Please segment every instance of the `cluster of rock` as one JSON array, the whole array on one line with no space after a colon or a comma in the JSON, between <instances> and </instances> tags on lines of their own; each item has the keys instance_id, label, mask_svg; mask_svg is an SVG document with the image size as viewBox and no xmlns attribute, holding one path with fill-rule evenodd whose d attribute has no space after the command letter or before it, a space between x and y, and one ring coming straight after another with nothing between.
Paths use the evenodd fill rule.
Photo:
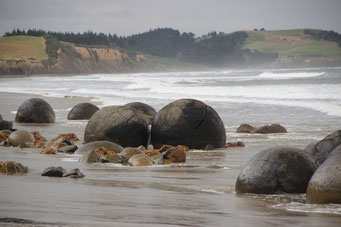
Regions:
<instances>
[{"instance_id":1,"label":"cluster of rock","mask_svg":"<svg viewBox=\"0 0 341 227\"><path fill-rule=\"evenodd\" d=\"M287 129L282 126L278 124L274 124L262 126L257 128L249 124L242 124L237 128L236 132L239 133L246 133L257 134L261 134L280 133L287 133Z\"/></svg>"},{"instance_id":2,"label":"cluster of rock","mask_svg":"<svg viewBox=\"0 0 341 227\"><path fill-rule=\"evenodd\" d=\"M7 162L0 161L0 173L5 174L11 175L16 174L22 174L27 173L27 167L21 164L14 161L5 161Z\"/></svg>"},{"instance_id":3,"label":"cluster of rock","mask_svg":"<svg viewBox=\"0 0 341 227\"><path fill-rule=\"evenodd\" d=\"M188 147L179 145L175 147L170 145L165 145L159 149L145 150L144 146L136 147L126 147L124 148L117 144L112 142L106 141L96 141L83 145L74 153L78 154L82 154L81 162L89 164L96 163L112 163L135 166L151 166L156 164L160 165L163 164L180 163L186 161L186 155L188 151Z\"/></svg>"},{"instance_id":4,"label":"cluster of rock","mask_svg":"<svg viewBox=\"0 0 341 227\"><path fill-rule=\"evenodd\" d=\"M307 193L307 202L312 203L341 203L341 129L329 135L316 144L309 144L305 150L289 147L276 147L261 151L249 160L240 173L236 182L236 193L243 193L271 194L276 193Z\"/></svg>"}]
</instances>

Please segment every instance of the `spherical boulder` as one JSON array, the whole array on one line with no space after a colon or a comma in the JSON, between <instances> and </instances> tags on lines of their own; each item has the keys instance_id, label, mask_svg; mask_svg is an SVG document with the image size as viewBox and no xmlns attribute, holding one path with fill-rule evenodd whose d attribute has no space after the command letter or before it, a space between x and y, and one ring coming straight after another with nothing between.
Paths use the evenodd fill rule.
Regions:
<instances>
[{"instance_id":1,"label":"spherical boulder","mask_svg":"<svg viewBox=\"0 0 341 227\"><path fill-rule=\"evenodd\" d=\"M47 102L40 98L32 98L28 100L26 100L23 104L22 103L18 109L15 119L15 121L25 123L54 123L55 121L55 114L52 108Z\"/></svg>"},{"instance_id":2,"label":"spherical boulder","mask_svg":"<svg viewBox=\"0 0 341 227\"><path fill-rule=\"evenodd\" d=\"M9 121L2 120L1 122L0 120L0 130L11 130L13 127L13 123Z\"/></svg>"},{"instance_id":3,"label":"spherical boulder","mask_svg":"<svg viewBox=\"0 0 341 227\"><path fill-rule=\"evenodd\" d=\"M268 125L262 126L254 130L252 133L264 134L275 133L287 133L287 129L282 126L278 124L271 124L273 125Z\"/></svg>"},{"instance_id":4,"label":"spherical boulder","mask_svg":"<svg viewBox=\"0 0 341 227\"><path fill-rule=\"evenodd\" d=\"M85 143L96 141L104 140L111 141L120 145L124 147L137 147L141 145L145 147L149 146L148 145L149 135L148 125L144 119L132 109L127 107L119 106L112 106L103 108L95 113L91 118L88 123L85 130L84 139Z\"/></svg>"},{"instance_id":5,"label":"spherical boulder","mask_svg":"<svg viewBox=\"0 0 341 227\"><path fill-rule=\"evenodd\" d=\"M144 117L145 121L146 119L147 124L151 125L157 113L155 109L149 105L146 104L141 102L132 102L125 105L123 106L128 107L134 109L137 113Z\"/></svg>"},{"instance_id":6,"label":"spherical boulder","mask_svg":"<svg viewBox=\"0 0 341 227\"><path fill-rule=\"evenodd\" d=\"M70 120L86 120L90 119L93 114L99 110L99 109L96 105L89 103L79 103L72 108L68 114L67 119Z\"/></svg>"},{"instance_id":7,"label":"spherical boulder","mask_svg":"<svg viewBox=\"0 0 341 227\"><path fill-rule=\"evenodd\" d=\"M216 148L224 148L226 141L226 134L224 124L223 122L215 110L211 107L200 101L192 99L181 99L168 104L159 111L152 125L151 134L152 143L155 148L159 148L166 144L175 146L180 145L185 145L192 149L204 149L209 144L213 145Z\"/></svg>"},{"instance_id":8,"label":"spherical boulder","mask_svg":"<svg viewBox=\"0 0 341 227\"><path fill-rule=\"evenodd\" d=\"M314 145L313 144L309 144L305 149L309 154L313 156L317 164L320 165L325 161L328 156L335 148L341 144L341 129L337 131L328 135L320 141Z\"/></svg>"},{"instance_id":9,"label":"spherical boulder","mask_svg":"<svg viewBox=\"0 0 341 227\"><path fill-rule=\"evenodd\" d=\"M310 180L308 186L307 191L307 195L306 193L308 203L316 203L320 204L331 203L341 204L341 145L339 145L330 155L316 171Z\"/></svg>"},{"instance_id":10,"label":"spherical boulder","mask_svg":"<svg viewBox=\"0 0 341 227\"><path fill-rule=\"evenodd\" d=\"M32 143L34 142L34 138L33 134L25 130L17 130L9 135L8 140L9 145L14 146L18 146L23 143Z\"/></svg>"},{"instance_id":11,"label":"spherical boulder","mask_svg":"<svg viewBox=\"0 0 341 227\"><path fill-rule=\"evenodd\" d=\"M238 133L252 133L256 128L249 124L241 124L236 131Z\"/></svg>"},{"instance_id":12,"label":"spherical boulder","mask_svg":"<svg viewBox=\"0 0 341 227\"><path fill-rule=\"evenodd\" d=\"M288 193L303 193L306 191L309 180L316 170L317 166L311 156L301 149L289 147L275 147L261 151L251 158L241 171L237 179L236 185L235 189L237 193L245 193L268 194L279 193L283 192Z\"/></svg>"}]
</instances>

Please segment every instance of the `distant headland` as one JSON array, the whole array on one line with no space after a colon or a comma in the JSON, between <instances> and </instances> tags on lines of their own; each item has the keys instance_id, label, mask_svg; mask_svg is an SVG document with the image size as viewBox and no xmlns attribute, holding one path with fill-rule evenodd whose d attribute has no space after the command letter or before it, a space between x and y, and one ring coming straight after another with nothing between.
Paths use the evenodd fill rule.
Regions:
<instances>
[{"instance_id":1,"label":"distant headland","mask_svg":"<svg viewBox=\"0 0 341 227\"><path fill-rule=\"evenodd\" d=\"M196 70L207 70L215 68L247 68L251 67L270 68L328 67L341 66L341 35L335 32L313 29L276 30L268 31L264 29L255 29L251 31L239 31L227 34L222 32L211 32L198 38L191 32L181 33L177 30L169 28L160 28L143 33L125 37L109 34L91 32L77 33L67 32L63 33L31 29L26 31L17 29L10 32L6 32L0 40L0 75L60 74L116 73L130 72Z\"/></svg>"}]
</instances>

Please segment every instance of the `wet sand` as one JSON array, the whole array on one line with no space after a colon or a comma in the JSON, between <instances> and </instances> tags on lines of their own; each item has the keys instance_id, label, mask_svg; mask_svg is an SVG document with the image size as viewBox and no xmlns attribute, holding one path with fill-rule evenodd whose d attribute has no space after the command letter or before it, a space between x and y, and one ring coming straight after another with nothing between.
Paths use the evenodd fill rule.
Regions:
<instances>
[{"instance_id":1,"label":"wet sand","mask_svg":"<svg viewBox=\"0 0 341 227\"><path fill-rule=\"evenodd\" d=\"M36 225L97 226L294 226L341 226L341 206L325 205L306 205L304 194L284 195L254 195L236 196L233 188L241 167L256 153L266 147L291 143L303 147L314 140L304 138L293 140L297 132L286 135L236 135L231 125L227 124L228 141L243 140L247 147L222 149L211 151L190 150L185 164L147 167L127 167L111 164L84 165L78 161L80 156L67 154L49 155L41 155L39 149L27 149L0 147L0 160L5 161L15 160L29 167L28 175L16 176L0 175L0 221L0 225L8 225L1 221L5 217L26 219L34 221ZM61 133L73 132L82 139L86 121L66 121L68 110L78 103L89 100L85 98L57 98L43 97L56 111L56 124L22 124L14 123L14 128L39 131L49 140ZM15 114L11 113L17 109L22 102L29 98L38 96L10 93L0 93L1 114L5 120L14 120ZM40 177L41 172L48 166L61 166L68 170L79 168L86 176L82 179ZM326 132L317 132L317 137L324 137Z\"/></svg>"}]
</instances>

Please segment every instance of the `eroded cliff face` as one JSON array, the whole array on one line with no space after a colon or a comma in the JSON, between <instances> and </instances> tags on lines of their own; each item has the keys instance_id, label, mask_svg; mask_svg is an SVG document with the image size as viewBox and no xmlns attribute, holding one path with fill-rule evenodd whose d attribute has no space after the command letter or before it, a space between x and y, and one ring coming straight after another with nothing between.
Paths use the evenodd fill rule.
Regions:
<instances>
[{"instance_id":1,"label":"eroded cliff face","mask_svg":"<svg viewBox=\"0 0 341 227\"><path fill-rule=\"evenodd\" d=\"M24 75L49 73L54 74L77 74L100 73L118 73L127 72L150 71L161 70L170 67L176 67L176 63L171 61L167 62L166 60L163 62L154 57L137 53L133 51L128 51L111 48L101 47L97 47L77 46L73 44L64 42L60 42L60 47L59 45L57 63L52 65L44 63L35 59L23 59L25 58L5 60L7 59L0 60L0 75L14 75L12 74Z\"/></svg>"}]
</instances>

